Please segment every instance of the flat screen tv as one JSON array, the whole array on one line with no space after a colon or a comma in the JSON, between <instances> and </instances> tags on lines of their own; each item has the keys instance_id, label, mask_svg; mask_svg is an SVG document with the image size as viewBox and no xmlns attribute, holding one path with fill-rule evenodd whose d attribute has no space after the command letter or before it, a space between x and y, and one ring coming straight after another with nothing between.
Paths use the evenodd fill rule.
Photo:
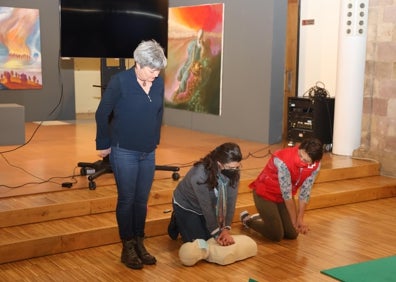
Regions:
<instances>
[{"instance_id":1,"label":"flat screen tv","mask_svg":"<svg viewBox=\"0 0 396 282\"><path fill-rule=\"evenodd\" d=\"M60 57L67 57L115 58L132 58L134 49L143 40L155 39L163 48L167 51L168 29L168 16L169 0L60 0Z\"/></svg>"}]
</instances>

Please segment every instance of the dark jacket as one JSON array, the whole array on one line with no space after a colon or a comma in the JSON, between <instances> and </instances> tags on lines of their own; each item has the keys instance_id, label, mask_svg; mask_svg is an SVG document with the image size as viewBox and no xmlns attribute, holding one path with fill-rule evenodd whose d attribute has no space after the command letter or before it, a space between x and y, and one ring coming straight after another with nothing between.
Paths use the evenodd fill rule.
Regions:
<instances>
[{"instance_id":1,"label":"dark jacket","mask_svg":"<svg viewBox=\"0 0 396 282\"><path fill-rule=\"evenodd\" d=\"M197 184L202 183L207 179L207 173L205 170L203 165L199 165L191 168L190 170L177 186L174 192L173 199L174 197L174 203L186 210L204 216L209 233L214 234L219 230L219 226L216 215L216 207L217 199L214 188L207 185L209 184ZM235 210L236 201L238 193L238 182L234 188L228 182L227 187L227 213L225 217L225 226L231 227L231 225Z\"/></svg>"},{"instance_id":2,"label":"dark jacket","mask_svg":"<svg viewBox=\"0 0 396 282\"><path fill-rule=\"evenodd\" d=\"M142 152L152 152L159 143L163 112L164 84L162 77L158 77L154 80L148 96L140 86L136 78L135 69L134 68L115 74L111 79L104 93L97 110L95 116L97 124L96 145L96 150L101 150L118 145L122 148Z\"/></svg>"}]
</instances>

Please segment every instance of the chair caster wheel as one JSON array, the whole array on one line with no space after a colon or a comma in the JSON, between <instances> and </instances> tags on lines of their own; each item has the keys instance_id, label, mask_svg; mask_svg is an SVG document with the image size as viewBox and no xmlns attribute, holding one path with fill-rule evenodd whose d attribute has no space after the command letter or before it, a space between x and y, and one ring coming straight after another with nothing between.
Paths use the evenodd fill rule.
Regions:
<instances>
[{"instance_id":1,"label":"chair caster wheel","mask_svg":"<svg viewBox=\"0 0 396 282\"><path fill-rule=\"evenodd\" d=\"M179 180L180 176L180 174L176 172L175 171L172 175L172 179L175 181Z\"/></svg>"},{"instance_id":2,"label":"chair caster wheel","mask_svg":"<svg viewBox=\"0 0 396 282\"><path fill-rule=\"evenodd\" d=\"M89 190L95 190L96 188L96 183L94 182L89 182Z\"/></svg>"}]
</instances>

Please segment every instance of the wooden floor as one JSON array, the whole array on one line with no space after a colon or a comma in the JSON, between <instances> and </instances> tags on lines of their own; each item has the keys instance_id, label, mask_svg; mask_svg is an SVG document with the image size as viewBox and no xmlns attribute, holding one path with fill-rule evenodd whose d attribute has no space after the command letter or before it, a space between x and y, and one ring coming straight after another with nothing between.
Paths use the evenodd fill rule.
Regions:
<instances>
[{"instance_id":1,"label":"wooden floor","mask_svg":"<svg viewBox=\"0 0 396 282\"><path fill-rule=\"evenodd\" d=\"M80 162L94 162L99 160L95 147L95 125L93 120L89 117L69 122L48 121L42 124L26 123L26 139L28 143L22 146L0 146L0 198L14 197L20 195L28 195L66 190L60 185L64 182L73 182L72 189L85 189L89 186L86 177L80 177L80 169L76 164ZM157 151L157 165L172 165L180 167L180 175L182 176L186 173L193 163L223 142L235 142L240 145L244 159L242 163L242 179L250 179L256 177L265 164L271 152L287 146L286 142L272 145L200 132L173 127L163 126L161 142ZM366 160L360 160L342 156L336 156L328 153L324 155L322 168L331 169L354 167L366 162ZM112 174L100 176L100 181L97 182L98 187L115 184ZM156 171L155 180L171 179L171 172Z\"/></svg>"},{"instance_id":2,"label":"wooden floor","mask_svg":"<svg viewBox=\"0 0 396 282\"><path fill-rule=\"evenodd\" d=\"M158 263L154 266L147 266L142 270L130 270L119 262L121 247L117 240L102 246L0 264L0 281L228 281L247 281L251 278L260 281L335 281L319 272L321 270L396 254L396 180L378 176L379 164L371 160L359 160L327 153L323 161L323 169L315 186L306 219L311 228L310 233L293 241L285 240L279 243L270 242L250 230L243 229L237 219L233 226L233 234L248 234L257 242L259 251L257 256L228 266L223 266L202 262L193 267L182 267L177 255L181 242L170 240L164 233L165 225L170 215L162 213L164 206L168 205L170 192L177 182L172 180L170 172L157 171L150 200L151 206L157 204L164 220L155 225L153 215L148 219L146 246L157 257ZM28 238L40 233L52 233L55 226L51 227L51 215L69 213L80 219L79 223L84 225L82 209L86 204L82 197L94 197L99 198L109 192L112 198L105 203L99 201L96 208L109 218L109 228L94 234L88 235L71 237L67 243L71 245L77 241L96 241L110 233L116 234L114 222L114 180L112 174L105 174L97 180L96 191L89 191L87 178L79 174L78 162L92 162L97 160L94 142L96 125L88 118L67 123L59 122L47 122L36 130L38 125L33 123L26 124L27 140L33 137L28 144L20 148L13 146L2 146L0 164L0 263L20 252L24 252L24 246L38 253L39 249L52 248L51 237L17 242L22 238ZM162 135L162 142L157 152L157 164L179 166L181 178L193 162L221 143L231 141L240 143L244 156L238 211L247 207L252 208L252 202L246 186L262 169L270 153L286 144L269 145L165 126ZM31 223L39 217L47 219L49 225L41 224L43 230L39 230ZM66 204L60 202L70 197L79 197L67 205L68 211L64 210ZM56 202L53 209L33 207ZM72 188L61 188L63 182L73 182ZM70 221L63 223L69 227L79 224ZM20 226L12 227L14 222L19 222Z\"/></svg>"},{"instance_id":3,"label":"wooden floor","mask_svg":"<svg viewBox=\"0 0 396 282\"><path fill-rule=\"evenodd\" d=\"M245 232L237 223L233 228L234 233L250 234L258 245L258 256L226 266L220 266L203 261L192 267L183 267L178 260L178 250L180 242L171 240L166 236L157 236L146 239L146 247L157 257L158 263L153 266L145 266L143 270L130 270L119 262L121 245L115 244L10 263L0 265L0 281L7 281L121 281L238 281L247 282L251 278L261 282L288 281L300 282L305 281L336 281L320 273L321 270L393 255L396 255L396 208L396 197L385 199L316 210L307 212L306 219L311 227L310 233L295 240L291 241L286 240L279 243L272 243L250 232Z\"/></svg>"},{"instance_id":4,"label":"wooden floor","mask_svg":"<svg viewBox=\"0 0 396 282\"><path fill-rule=\"evenodd\" d=\"M64 122L46 122L37 130L38 125L34 123L26 123L26 139L33 138L28 144L19 148L15 146L0 146L0 198L54 191L64 190L61 186L61 182L78 182L73 185L74 189L89 187L85 177L77 177L73 180L69 176L80 173L80 168L76 167L78 162L94 162L99 159L95 149L95 125L92 119L80 119L75 122L68 123ZM162 132L161 143L157 151L157 165L174 165L180 167L180 176L184 175L193 163L220 144L227 141L237 142L241 147L244 156L243 167L246 172L252 169L261 169L264 164L270 152L284 145L280 144L269 146L265 144L199 132L164 126ZM97 186L103 186L114 183L113 176L109 174L102 177ZM171 173L167 172L157 171L156 179L171 178ZM31 185L23 185L27 183L35 183ZM44 182L43 184L37 185L38 182ZM46 182L50 176L51 180Z\"/></svg>"}]
</instances>

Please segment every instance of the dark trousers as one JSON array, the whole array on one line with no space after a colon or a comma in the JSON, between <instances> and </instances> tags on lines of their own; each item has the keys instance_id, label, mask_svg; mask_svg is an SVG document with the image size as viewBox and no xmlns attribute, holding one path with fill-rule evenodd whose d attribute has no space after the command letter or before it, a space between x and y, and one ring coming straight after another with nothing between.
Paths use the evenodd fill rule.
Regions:
<instances>
[{"instance_id":1,"label":"dark trousers","mask_svg":"<svg viewBox=\"0 0 396 282\"><path fill-rule=\"evenodd\" d=\"M210 232L208 230L206 226L206 222L204 216L185 210L179 206L173 203L173 209L177 227L180 233L183 242L191 242L197 239L204 239L205 241L211 238Z\"/></svg>"},{"instance_id":2,"label":"dark trousers","mask_svg":"<svg viewBox=\"0 0 396 282\"><path fill-rule=\"evenodd\" d=\"M290 219L285 203L275 203L267 200L257 195L255 191L253 191L253 198L257 209L260 215L261 219L252 220L247 223L248 227L249 227L263 235L265 237L273 241L279 241L284 238L289 239L295 239L298 237L298 233L295 229Z\"/></svg>"}]
</instances>

